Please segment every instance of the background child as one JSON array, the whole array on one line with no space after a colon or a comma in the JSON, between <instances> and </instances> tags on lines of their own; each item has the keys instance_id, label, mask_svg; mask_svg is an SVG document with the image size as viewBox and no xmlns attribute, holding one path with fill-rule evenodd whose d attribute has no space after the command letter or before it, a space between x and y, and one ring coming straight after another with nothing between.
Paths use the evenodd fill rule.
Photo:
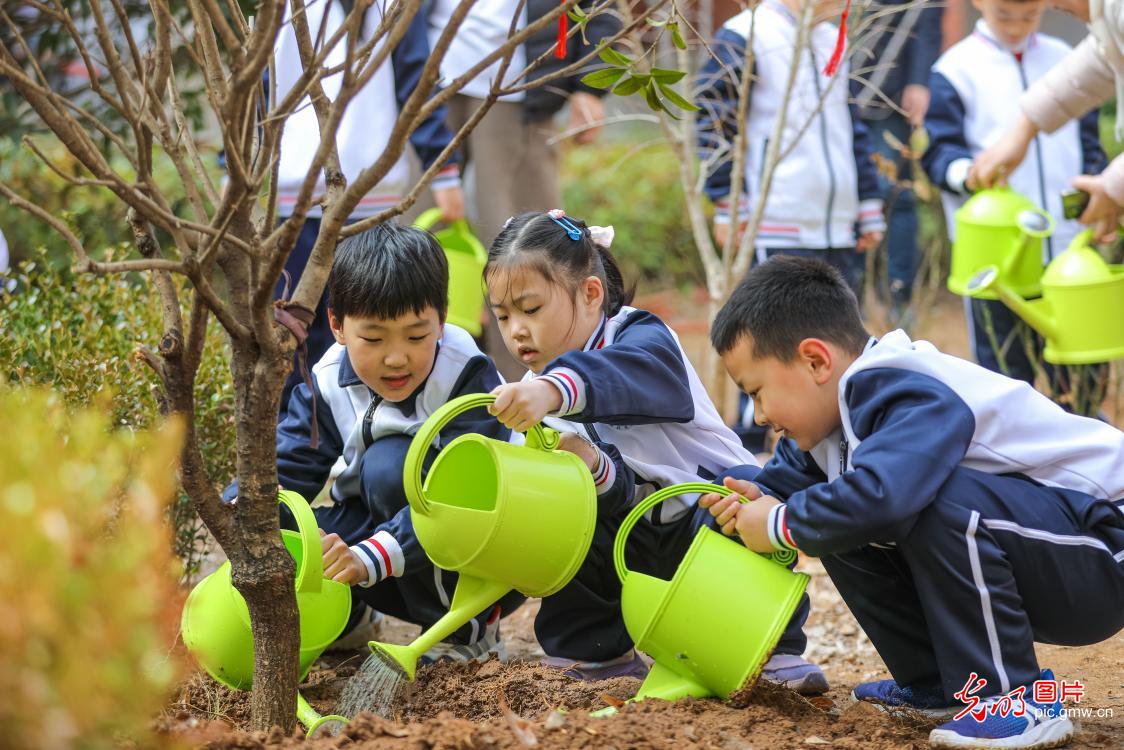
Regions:
<instances>
[{"instance_id":1,"label":"background child","mask_svg":"<svg viewBox=\"0 0 1124 750\"><path fill-rule=\"evenodd\" d=\"M745 504L712 493L701 499L728 534L736 531L751 550L794 548L818 557L894 677L857 686L853 696L883 704L952 714L970 701L960 691L970 686L990 710L981 721L969 716L940 725L929 738L935 747L1053 747L1066 741L1074 729L1056 700L1040 699L1033 683L1054 678L1036 664L1034 641L1080 646L1106 639L1124 627L1124 433L1099 421L1069 414L1024 383L991 372L894 331L876 342L864 329L854 297L838 273L819 261L778 257L752 270L717 316L710 335L733 379L755 400L757 418L785 432L774 457L751 483L727 480L726 485L752 501ZM995 699L1021 688L1023 715L1000 714Z\"/></svg>"},{"instance_id":2,"label":"background child","mask_svg":"<svg viewBox=\"0 0 1124 750\"><path fill-rule=\"evenodd\" d=\"M330 273L329 320L337 342L312 369L314 395L303 382L294 389L287 414L277 429L278 482L311 501L323 489L333 465L342 457L345 467L331 486L331 505L314 509L323 537L325 575L353 585L357 605L348 629L369 623L374 614L361 605L427 627L447 612L457 574L435 570L415 536L403 484L403 464L413 434L431 413L457 395L490 391L502 382L489 358L480 352L468 332L446 322L448 270L443 250L429 233L386 223L341 242ZM440 655L468 657L498 649L498 618L487 613L462 628ZM442 445L465 433L472 432L507 441L510 431L479 408L456 417L440 435ZM523 598L514 591L500 602L504 615L516 608ZM366 631L359 627L355 647L365 645ZM223 494L229 501L238 493L236 483Z\"/></svg>"},{"instance_id":3,"label":"background child","mask_svg":"<svg viewBox=\"0 0 1124 750\"><path fill-rule=\"evenodd\" d=\"M859 253L877 246L885 229L881 194L866 129L850 101L847 84L850 69L845 59L835 77L825 77L824 70L838 42L838 26L817 21L810 30L806 59L801 61L789 96L781 158L771 181L756 245L758 261L778 253L815 256L839 268L861 299L864 263ZM762 170L777 115L784 102L801 10L801 0L768 0L731 18L715 36L713 51L698 76L698 140L703 159L711 162L705 193L716 203L715 232L719 242L724 242L731 222L730 212L735 210L740 234L761 189ZM733 177L730 150L737 134L738 83L744 72L745 53L751 26L753 30L753 64L747 124L747 148L741 205L732 209L728 204ZM838 13L836 3L816 2L815 18L823 20Z\"/></svg>"},{"instance_id":4,"label":"background child","mask_svg":"<svg viewBox=\"0 0 1124 750\"><path fill-rule=\"evenodd\" d=\"M558 594L543 600L535 631L546 654L559 664L581 663L573 671L586 678L647 673L621 620L619 583L610 560L614 534L628 509L655 490L675 483L715 479L728 465L755 463L729 428L724 425L673 332L654 314L630 307L621 275L609 250L612 228L587 228L583 222L557 212L522 214L509 222L491 248L486 274L489 301L509 350L530 370L522 382L498 387L493 411L504 424L521 431L546 417L546 423L564 433L562 447L584 458L598 490L598 525L590 554L576 578ZM699 527L710 515L695 508L696 496L683 496L658 506L632 533L629 555L637 569L670 578ZM828 689L822 671L800 658L807 642L801 628L809 610L805 597L767 668L767 676L804 692L817 693Z\"/></svg>"},{"instance_id":5,"label":"background child","mask_svg":"<svg viewBox=\"0 0 1124 750\"><path fill-rule=\"evenodd\" d=\"M400 110L415 91L430 53L424 14L417 14L401 39L363 87L357 91L344 112L335 138L342 171L349 184L381 157L388 144ZM278 217L289 218L320 142L320 126L311 100L307 97L286 121L280 147L278 169ZM363 13L359 34L361 40L373 39L383 20L383 5L325 1L308 3L303 10L316 50L346 22L350 13ZM305 65L301 60L289 4L284 6L286 15L275 44L276 95L280 101L296 86L304 86ZM404 153L379 183L359 201L349 218L356 221L396 205L412 185L407 157ZM432 165L453 138L445 124L446 108L438 107L408 136L411 146L425 170ZM447 222L464 217L464 207L456 156L438 174L430 185L434 200ZM318 201L313 201L296 243L285 265L294 283L299 280L319 233L322 210ZM334 340L328 326L326 306L329 288L319 301L307 340L309 362L317 362ZM325 68L339 68L347 63L347 43L339 43L322 62ZM336 98L345 75L341 72L325 77L321 82L328 98ZM281 411L283 416L291 390L301 380L295 364L282 396ZM323 174L313 194L322 196L326 190Z\"/></svg>"},{"instance_id":6,"label":"background child","mask_svg":"<svg viewBox=\"0 0 1124 750\"><path fill-rule=\"evenodd\" d=\"M931 141L922 161L931 180L942 187L947 224L954 231L954 213L980 185L971 169L973 158L1019 118L1019 97L1071 51L1064 41L1037 32L1047 0L972 0L982 15L973 33L947 50L935 63L930 80L931 103L925 123ZM1099 141L1097 111L1093 110L1049 135L1037 135L1027 160L1005 178L1010 186L1050 213L1057 223L1054 234L1043 241L1043 263L1047 263L1066 248L1079 229L1075 221L1064 219L1061 197L1075 174L1101 173L1107 161ZM1000 301L965 298L971 344L977 363L1034 385L1036 370L1033 360L1039 360L1045 342Z\"/></svg>"}]
</instances>

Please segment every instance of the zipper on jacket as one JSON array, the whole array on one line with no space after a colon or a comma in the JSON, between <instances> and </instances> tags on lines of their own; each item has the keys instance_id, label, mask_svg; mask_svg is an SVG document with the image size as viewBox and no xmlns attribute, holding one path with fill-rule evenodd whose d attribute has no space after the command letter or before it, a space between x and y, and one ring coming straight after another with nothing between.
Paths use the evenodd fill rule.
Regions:
<instances>
[{"instance_id":1,"label":"zipper on jacket","mask_svg":"<svg viewBox=\"0 0 1124 750\"><path fill-rule=\"evenodd\" d=\"M840 441L840 465L839 467L840 475L846 474L849 446L846 437L842 437Z\"/></svg>"},{"instance_id":2,"label":"zipper on jacket","mask_svg":"<svg viewBox=\"0 0 1124 750\"><path fill-rule=\"evenodd\" d=\"M363 436L364 448L369 447L373 442L372 430L374 414L381 399L377 396L372 396L371 401L365 413L363 418L361 435Z\"/></svg>"},{"instance_id":3,"label":"zipper on jacket","mask_svg":"<svg viewBox=\"0 0 1124 750\"><path fill-rule=\"evenodd\" d=\"M826 212L825 232L826 248L834 248L831 232L834 201L836 189L835 176L828 147L828 134L825 110L826 100L823 106L819 106L819 114L821 137L821 144L829 179L828 201ZM813 48L809 45L809 56L812 68L812 77L816 91L817 101L821 101L822 95L818 74L819 70Z\"/></svg>"},{"instance_id":4,"label":"zipper on jacket","mask_svg":"<svg viewBox=\"0 0 1124 750\"><path fill-rule=\"evenodd\" d=\"M1034 138L1034 144L1039 188L1040 192L1041 206L1044 211L1048 209L1040 135L1036 134ZM1015 57L1023 91L1028 90L1028 83L1022 59ZM1047 257L1052 260L1054 256L1052 237L1047 235L1044 240L1046 244Z\"/></svg>"}]
</instances>

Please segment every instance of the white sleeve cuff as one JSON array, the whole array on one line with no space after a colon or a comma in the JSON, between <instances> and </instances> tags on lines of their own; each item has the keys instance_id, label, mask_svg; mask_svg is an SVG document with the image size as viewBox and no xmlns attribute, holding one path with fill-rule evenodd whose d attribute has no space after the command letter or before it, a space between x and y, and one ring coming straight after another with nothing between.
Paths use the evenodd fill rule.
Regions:
<instances>
[{"instance_id":1,"label":"white sleeve cuff","mask_svg":"<svg viewBox=\"0 0 1124 750\"><path fill-rule=\"evenodd\" d=\"M562 403L559 409L550 416L564 417L584 411L586 403L585 383L577 372L565 367L558 367L541 376L555 386L560 391L562 398Z\"/></svg>"},{"instance_id":2,"label":"white sleeve cuff","mask_svg":"<svg viewBox=\"0 0 1124 750\"><path fill-rule=\"evenodd\" d=\"M434 191L456 187L461 187L462 183L459 168L455 165L449 165L437 173L431 183L430 190Z\"/></svg>"},{"instance_id":3,"label":"white sleeve cuff","mask_svg":"<svg viewBox=\"0 0 1124 750\"><path fill-rule=\"evenodd\" d=\"M779 504L771 509L767 518L767 534L772 545L778 550L797 550L796 545L787 527L786 520L787 505Z\"/></svg>"},{"instance_id":4,"label":"white sleeve cuff","mask_svg":"<svg viewBox=\"0 0 1124 750\"><path fill-rule=\"evenodd\" d=\"M599 496L605 494L615 485L616 471L614 462L605 452L598 448L598 462L592 470L596 493Z\"/></svg>"},{"instance_id":5,"label":"white sleeve cuff","mask_svg":"<svg viewBox=\"0 0 1124 750\"><path fill-rule=\"evenodd\" d=\"M962 158L954 161L948 166L945 176L945 181L955 192L967 194L966 182L972 162L972 160L967 158Z\"/></svg>"},{"instance_id":6,"label":"white sleeve cuff","mask_svg":"<svg viewBox=\"0 0 1124 750\"><path fill-rule=\"evenodd\" d=\"M883 200L879 198L860 200L858 220L860 233L865 234L869 232L885 232L887 227L883 211Z\"/></svg>"},{"instance_id":7,"label":"white sleeve cuff","mask_svg":"<svg viewBox=\"0 0 1124 750\"><path fill-rule=\"evenodd\" d=\"M372 586L389 577L402 575L404 568L404 558L401 547L390 533L384 531L378 531L371 537L351 547L367 568L368 578L366 582L359 582L359 586L365 588Z\"/></svg>"},{"instance_id":8,"label":"white sleeve cuff","mask_svg":"<svg viewBox=\"0 0 1124 750\"><path fill-rule=\"evenodd\" d=\"M728 198L723 198L715 202L715 210L714 223L718 225L726 225L731 223L730 210L730 202ZM739 198L738 211L738 217L739 223L748 222L750 215L749 198L744 194Z\"/></svg>"}]
</instances>

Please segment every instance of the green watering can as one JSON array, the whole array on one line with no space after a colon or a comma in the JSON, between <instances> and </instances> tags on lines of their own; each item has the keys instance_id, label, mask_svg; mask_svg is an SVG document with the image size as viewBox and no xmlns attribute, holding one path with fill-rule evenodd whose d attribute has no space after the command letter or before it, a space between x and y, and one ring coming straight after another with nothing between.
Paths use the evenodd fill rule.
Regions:
<instances>
[{"instance_id":1,"label":"green watering can","mask_svg":"<svg viewBox=\"0 0 1124 750\"><path fill-rule=\"evenodd\" d=\"M628 570L624 561L628 535L643 514L664 500L683 494L729 491L707 483L684 483L663 488L638 503L620 526L614 544L614 565L622 583L621 608L626 627L637 646L656 661L634 699L654 698L673 700L686 697L728 696L753 683L786 628L810 579L807 575L794 573L786 568L796 557L790 550L769 556L758 554L706 526L700 529L670 581Z\"/></svg>"},{"instance_id":2,"label":"green watering can","mask_svg":"<svg viewBox=\"0 0 1124 750\"><path fill-rule=\"evenodd\" d=\"M254 654L249 612L244 599L231 582L231 565L228 561L197 584L188 597L182 614L181 632L184 643L202 667L217 681L233 689L248 690L252 687ZM296 562L296 592L300 623L300 680L304 679L316 659L340 634L346 625L351 609L350 586L324 578L320 538L315 517L308 503L296 492L280 491L279 501L290 509L296 520L298 531L281 530L283 543ZM322 724L329 721L348 721L344 716L319 716L298 691L297 719L307 727L309 736Z\"/></svg>"},{"instance_id":3,"label":"green watering can","mask_svg":"<svg viewBox=\"0 0 1124 750\"><path fill-rule=\"evenodd\" d=\"M474 394L456 398L432 413L412 440L404 465L404 484L418 541L436 567L460 574L449 611L413 642L405 646L373 642L369 646L390 666L395 666L410 680L414 679L417 661L426 652L514 588L529 597L547 597L564 587L579 570L591 543L596 520L596 495L592 477L584 462L572 453L555 450L560 439L557 432L538 424L528 431L525 445L521 446L470 433L459 436L442 449L430 468L423 487L421 476L422 462L441 429L459 413L494 403L494 395Z\"/></svg>"},{"instance_id":4,"label":"green watering can","mask_svg":"<svg viewBox=\"0 0 1124 750\"><path fill-rule=\"evenodd\" d=\"M997 267L990 266L980 270L969 285L969 292L976 297L995 292L1003 302L1046 338L1044 357L1048 362L1065 365L1088 364L1110 361L1124 356L1124 265L1109 265L1090 244L1092 232L1087 229L1074 238L1070 246L1048 265L1042 277L1042 299L1027 300L1020 291L1008 284Z\"/></svg>"},{"instance_id":5,"label":"green watering can","mask_svg":"<svg viewBox=\"0 0 1124 750\"><path fill-rule=\"evenodd\" d=\"M980 269L993 265L997 267L1006 284L1024 297L1035 297L1041 295L1042 257L1042 239L1054 232L1055 220L1024 196L1006 187L982 190L974 195L955 213L956 234L952 249L951 266L947 285L949 290L958 295L970 295L968 284ZM971 295L996 300L997 294L991 290Z\"/></svg>"},{"instance_id":6,"label":"green watering can","mask_svg":"<svg viewBox=\"0 0 1124 750\"><path fill-rule=\"evenodd\" d=\"M449 272L449 292L448 321L466 330L475 337L480 337L482 330L481 322L484 300L481 284L484 269L487 262L487 251L471 230L466 220L450 222L447 228L433 234L445 251ZM423 212L414 223L417 228L429 231L440 219L440 209L434 208Z\"/></svg>"}]
</instances>

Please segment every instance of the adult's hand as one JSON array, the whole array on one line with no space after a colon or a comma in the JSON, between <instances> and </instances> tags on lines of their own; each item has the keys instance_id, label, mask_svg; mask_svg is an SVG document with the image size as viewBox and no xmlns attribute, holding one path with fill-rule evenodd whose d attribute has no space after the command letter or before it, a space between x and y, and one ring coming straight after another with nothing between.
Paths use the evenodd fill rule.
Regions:
<instances>
[{"instance_id":1,"label":"adult's hand","mask_svg":"<svg viewBox=\"0 0 1124 750\"><path fill-rule=\"evenodd\" d=\"M910 84L905 87L902 96L902 108L909 123L915 128L922 126L930 103L930 92L927 86L917 84Z\"/></svg>"},{"instance_id":2,"label":"adult's hand","mask_svg":"<svg viewBox=\"0 0 1124 750\"><path fill-rule=\"evenodd\" d=\"M1074 187L1089 194L1090 198L1088 206L1078 219L1080 223L1092 226L1096 238L1104 243L1114 241L1123 208L1107 193L1103 176L1080 175L1071 180Z\"/></svg>"},{"instance_id":3,"label":"adult's hand","mask_svg":"<svg viewBox=\"0 0 1124 750\"><path fill-rule=\"evenodd\" d=\"M570 122L568 130L579 130L573 136L576 143L584 145L594 142L598 137L602 129L601 123L604 119L604 106L601 98L585 92L575 92L569 97L570 113Z\"/></svg>"},{"instance_id":4,"label":"adult's hand","mask_svg":"<svg viewBox=\"0 0 1124 750\"><path fill-rule=\"evenodd\" d=\"M977 155L970 169L966 183L969 189L976 190L1006 183L1007 176L1017 168L1025 158L1028 149L1039 129L1023 114L1020 114L1016 123L1002 135L998 141Z\"/></svg>"}]
</instances>

